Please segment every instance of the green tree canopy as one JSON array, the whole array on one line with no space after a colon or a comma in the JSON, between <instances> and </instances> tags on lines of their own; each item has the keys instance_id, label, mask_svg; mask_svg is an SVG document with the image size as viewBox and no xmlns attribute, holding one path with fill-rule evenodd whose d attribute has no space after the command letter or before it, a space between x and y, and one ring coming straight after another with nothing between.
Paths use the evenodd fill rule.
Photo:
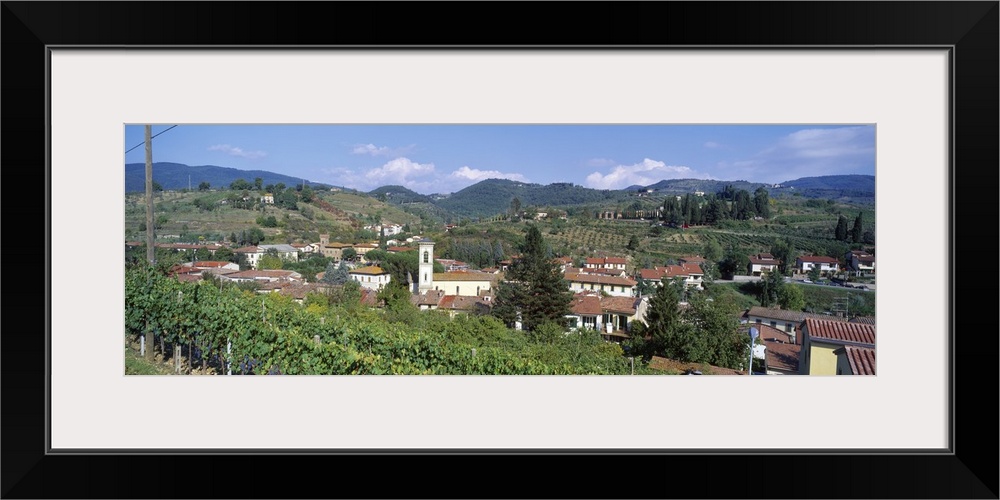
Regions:
<instances>
[{"instance_id":1,"label":"green tree canopy","mask_svg":"<svg viewBox=\"0 0 1000 500\"><path fill-rule=\"evenodd\" d=\"M499 283L494 308L494 314L510 326L519 319L523 328L530 331L547 321L565 324L565 316L571 311L569 306L573 295L558 266L554 263L537 226L531 225L528 230L521 251L521 257L513 262L504 281Z\"/></svg>"},{"instance_id":2,"label":"green tree canopy","mask_svg":"<svg viewBox=\"0 0 1000 500\"><path fill-rule=\"evenodd\" d=\"M860 243L862 241L863 233L863 217L862 212L859 212L854 222L853 226L851 230L851 236L852 242L856 243Z\"/></svg>"},{"instance_id":3,"label":"green tree canopy","mask_svg":"<svg viewBox=\"0 0 1000 500\"><path fill-rule=\"evenodd\" d=\"M841 214L838 219L837 225L835 231L835 239L839 241L846 241L848 237L848 232L847 219Z\"/></svg>"}]
</instances>

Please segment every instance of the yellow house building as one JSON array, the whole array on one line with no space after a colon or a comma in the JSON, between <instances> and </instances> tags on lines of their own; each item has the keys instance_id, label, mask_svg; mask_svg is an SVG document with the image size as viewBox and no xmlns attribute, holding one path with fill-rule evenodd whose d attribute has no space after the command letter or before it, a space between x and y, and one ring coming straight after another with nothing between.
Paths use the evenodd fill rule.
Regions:
<instances>
[{"instance_id":1,"label":"yellow house building","mask_svg":"<svg viewBox=\"0 0 1000 500\"><path fill-rule=\"evenodd\" d=\"M802 338L802 346L799 365L800 374L807 375L836 375L838 367L838 356L837 351L845 347L858 347L874 350L876 341L875 325L847 322L843 321L806 318L800 326L800 334Z\"/></svg>"},{"instance_id":2,"label":"yellow house building","mask_svg":"<svg viewBox=\"0 0 1000 500\"><path fill-rule=\"evenodd\" d=\"M471 271L457 272L433 273L432 283L433 289L442 291L448 295L470 296L474 297L479 296L483 292L489 291L493 289L500 275L490 273Z\"/></svg>"}]
</instances>

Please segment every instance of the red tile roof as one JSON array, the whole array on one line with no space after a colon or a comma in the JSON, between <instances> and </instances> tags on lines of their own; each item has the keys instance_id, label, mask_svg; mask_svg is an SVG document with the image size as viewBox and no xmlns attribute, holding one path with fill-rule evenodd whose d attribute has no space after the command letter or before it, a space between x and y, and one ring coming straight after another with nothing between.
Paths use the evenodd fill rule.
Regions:
<instances>
[{"instance_id":1,"label":"red tile roof","mask_svg":"<svg viewBox=\"0 0 1000 500\"><path fill-rule=\"evenodd\" d=\"M440 309L454 310L459 311L474 311L480 309L487 310L490 305L478 297L467 296L445 295L439 305Z\"/></svg>"},{"instance_id":2,"label":"red tile roof","mask_svg":"<svg viewBox=\"0 0 1000 500\"><path fill-rule=\"evenodd\" d=\"M579 315L583 315L594 316L602 314L601 302L599 296L588 294L575 294L571 303L570 308L573 313Z\"/></svg>"},{"instance_id":3,"label":"red tile roof","mask_svg":"<svg viewBox=\"0 0 1000 500\"><path fill-rule=\"evenodd\" d=\"M246 247L241 247L233 250L234 253L262 253L257 246L244 246Z\"/></svg>"},{"instance_id":4,"label":"red tile roof","mask_svg":"<svg viewBox=\"0 0 1000 500\"><path fill-rule=\"evenodd\" d=\"M772 341L765 341L766 350L765 351L766 364L769 369L773 369L791 372L798 372L799 360L801 345L791 344Z\"/></svg>"},{"instance_id":5,"label":"red tile roof","mask_svg":"<svg viewBox=\"0 0 1000 500\"><path fill-rule=\"evenodd\" d=\"M199 274L177 274L175 276L178 281L185 282L193 282L200 281L204 278Z\"/></svg>"},{"instance_id":6,"label":"red tile roof","mask_svg":"<svg viewBox=\"0 0 1000 500\"><path fill-rule=\"evenodd\" d=\"M856 316L847 321L854 323L859 323L871 325L876 325L876 318L869 316Z\"/></svg>"},{"instance_id":7,"label":"red tile roof","mask_svg":"<svg viewBox=\"0 0 1000 500\"><path fill-rule=\"evenodd\" d=\"M875 349L853 346L846 346L834 352L838 354L842 352L847 356L853 375L876 375L876 354Z\"/></svg>"},{"instance_id":8,"label":"red tile roof","mask_svg":"<svg viewBox=\"0 0 1000 500\"><path fill-rule=\"evenodd\" d=\"M609 296L609 297L601 297L601 305L602 311L609 312L631 314L636 314L636 307L641 298Z\"/></svg>"},{"instance_id":9,"label":"red tile roof","mask_svg":"<svg viewBox=\"0 0 1000 500\"><path fill-rule=\"evenodd\" d=\"M226 261L197 261L193 263L194 267L205 268L219 268L231 264L230 262Z\"/></svg>"},{"instance_id":10,"label":"red tile roof","mask_svg":"<svg viewBox=\"0 0 1000 500\"><path fill-rule=\"evenodd\" d=\"M663 267L655 267L652 269L640 269L640 275L643 279L650 280L654 280L658 281L665 277L669 279L676 277L687 277L693 275L703 275L704 273L698 264L685 263L677 265L671 265Z\"/></svg>"},{"instance_id":11,"label":"red tile roof","mask_svg":"<svg viewBox=\"0 0 1000 500\"><path fill-rule=\"evenodd\" d=\"M433 306L438 306L441 300L444 295L443 291L430 290L425 293L411 296L411 303L418 306L422 305Z\"/></svg>"},{"instance_id":12,"label":"red tile roof","mask_svg":"<svg viewBox=\"0 0 1000 500\"><path fill-rule=\"evenodd\" d=\"M565 277L566 281L593 284L600 284L631 287L637 284L633 279L614 276L607 276L599 274L594 274L572 273L566 272Z\"/></svg>"},{"instance_id":13,"label":"red tile roof","mask_svg":"<svg viewBox=\"0 0 1000 500\"><path fill-rule=\"evenodd\" d=\"M801 262L826 263L839 263L838 259L832 257L824 256L802 256L797 259Z\"/></svg>"},{"instance_id":14,"label":"red tile roof","mask_svg":"<svg viewBox=\"0 0 1000 500\"><path fill-rule=\"evenodd\" d=\"M788 333L765 324L748 323L740 324L740 329L748 335L749 329L752 327L757 329L760 335L765 341L770 340L779 341L785 343L792 343L792 336Z\"/></svg>"},{"instance_id":15,"label":"red tile roof","mask_svg":"<svg viewBox=\"0 0 1000 500\"><path fill-rule=\"evenodd\" d=\"M805 330L813 341L833 341L840 343L865 344L873 347L876 342L875 326L859 323L850 323L846 321L828 320L823 320L812 318L806 318L803 323Z\"/></svg>"},{"instance_id":16,"label":"red tile roof","mask_svg":"<svg viewBox=\"0 0 1000 500\"><path fill-rule=\"evenodd\" d=\"M297 276L301 276L297 272L289 270L247 270L228 274L225 276L230 279L249 278L289 278Z\"/></svg>"}]
</instances>

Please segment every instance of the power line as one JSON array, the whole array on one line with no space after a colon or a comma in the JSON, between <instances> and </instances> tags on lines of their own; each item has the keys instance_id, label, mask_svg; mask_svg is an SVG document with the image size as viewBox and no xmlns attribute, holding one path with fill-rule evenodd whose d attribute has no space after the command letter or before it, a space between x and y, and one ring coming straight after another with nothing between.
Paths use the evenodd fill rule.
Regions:
<instances>
[{"instance_id":1,"label":"power line","mask_svg":"<svg viewBox=\"0 0 1000 500\"><path fill-rule=\"evenodd\" d=\"M178 125L174 125L154 135L152 135L150 139L157 137L157 136L162 134L167 131L171 130L171 129L176 127ZM145 144L145 140L144 142L140 143L126 151L125 150L125 154Z\"/></svg>"}]
</instances>

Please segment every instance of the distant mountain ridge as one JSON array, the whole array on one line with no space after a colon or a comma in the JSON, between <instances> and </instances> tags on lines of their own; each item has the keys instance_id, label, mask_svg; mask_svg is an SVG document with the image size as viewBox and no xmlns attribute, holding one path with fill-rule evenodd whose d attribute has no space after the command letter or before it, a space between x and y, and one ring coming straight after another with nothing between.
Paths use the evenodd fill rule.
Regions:
<instances>
[{"instance_id":1,"label":"distant mountain ridge","mask_svg":"<svg viewBox=\"0 0 1000 500\"><path fill-rule=\"evenodd\" d=\"M793 187L797 189L849 190L875 193L875 176L869 175L832 175L828 176L823 176L807 177L788 181L781 183L781 187Z\"/></svg>"},{"instance_id":2,"label":"distant mountain ridge","mask_svg":"<svg viewBox=\"0 0 1000 500\"><path fill-rule=\"evenodd\" d=\"M439 215L448 213L464 217L487 217L507 212L513 199L517 198L523 206L548 206L553 207L622 201L639 191L651 190L661 194L679 194L701 192L708 194L720 192L727 186L752 192L762 186L774 195L796 195L814 198L828 198L873 201L875 194L875 175L832 175L799 178L781 183L776 187L769 183L757 183L744 180L728 181L697 179L668 179L645 186L634 185L618 190L604 190L588 188L568 182L562 182L545 185L504 179L487 179L450 194L422 195L400 185L386 185L368 192L369 196L384 197L387 202L399 204L418 204ZM226 188L234 181L241 178L252 183L256 177L262 178L264 185L282 183L289 187L302 184L303 179L261 170L242 170L211 165L191 166L168 162L159 162L153 164L153 179L166 189L177 190L189 187L196 189L201 182L209 182L213 188ZM125 164L125 192L142 192L145 188L145 166L141 163ZM311 187L329 188L329 184L306 181Z\"/></svg>"},{"instance_id":3,"label":"distant mountain ridge","mask_svg":"<svg viewBox=\"0 0 1000 500\"><path fill-rule=\"evenodd\" d=\"M201 182L207 182L214 188L220 188L227 187L234 181L241 178L251 183L258 177L262 178L264 185L283 183L287 186L293 186L302 184L304 179L261 170L240 170L235 168L210 165L192 166L169 162L153 162L153 180L168 190L178 190L190 187L195 190ZM145 190L145 163L130 163L125 165L125 192L141 192ZM330 184L311 182L305 179L307 185L314 187L330 187Z\"/></svg>"}]
</instances>

